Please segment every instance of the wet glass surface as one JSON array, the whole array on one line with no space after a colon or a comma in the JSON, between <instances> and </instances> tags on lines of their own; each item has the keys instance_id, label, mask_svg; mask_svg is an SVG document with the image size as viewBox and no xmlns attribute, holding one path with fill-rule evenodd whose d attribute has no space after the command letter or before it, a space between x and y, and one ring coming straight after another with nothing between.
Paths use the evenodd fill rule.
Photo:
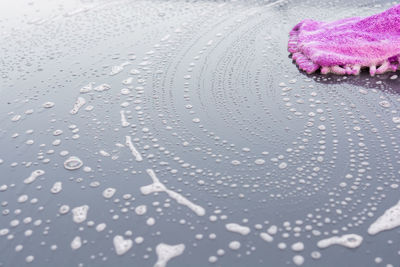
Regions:
<instances>
[{"instance_id":1,"label":"wet glass surface","mask_svg":"<svg viewBox=\"0 0 400 267\"><path fill-rule=\"evenodd\" d=\"M157 263L172 266L400 266L400 228L375 232L369 227L399 201L400 167L400 88L398 72L371 77L366 73L353 77L307 75L299 71L287 54L288 31L303 18L311 18L330 21L349 16L367 16L389 8L394 3L387 1L236 1L83 1L18 0L0 3L0 28L2 35L0 46L0 199L1 203L0 228L1 266L152 266ZM398 220L400 212L391 208L392 222ZM348 235L330 246L331 237Z\"/></svg>"}]
</instances>

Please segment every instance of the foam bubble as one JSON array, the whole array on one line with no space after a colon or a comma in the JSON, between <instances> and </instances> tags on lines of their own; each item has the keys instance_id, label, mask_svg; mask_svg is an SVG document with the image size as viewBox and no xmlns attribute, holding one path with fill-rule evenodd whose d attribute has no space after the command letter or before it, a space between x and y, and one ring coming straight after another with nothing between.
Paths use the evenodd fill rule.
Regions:
<instances>
[{"instance_id":1,"label":"foam bubble","mask_svg":"<svg viewBox=\"0 0 400 267\"><path fill-rule=\"evenodd\" d=\"M82 168L83 163L79 158L75 156L72 156L65 160L64 165L65 169L70 170L75 170L80 168L81 166Z\"/></svg>"},{"instance_id":2,"label":"foam bubble","mask_svg":"<svg viewBox=\"0 0 400 267\"><path fill-rule=\"evenodd\" d=\"M63 215L68 213L70 209L71 208L67 205L62 205L59 209L59 213Z\"/></svg>"},{"instance_id":3,"label":"foam bubble","mask_svg":"<svg viewBox=\"0 0 400 267\"><path fill-rule=\"evenodd\" d=\"M298 266L299 266L303 265L304 261L304 257L300 255L295 255L293 258L293 263Z\"/></svg>"},{"instance_id":4,"label":"foam bubble","mask_svg":"<svg viewBox=\"0 0 400 267\"><path fill-rule=\"evenodd\" d=\"M400 200L398 203L385 211L383 215L378 218L368 229L368 234L373 235L377 234L382 231L389 230L394 228L400 226Z\"/></svg>"},{"instance_id":5,"label":"foam bubble","mask_svg":"<svg viewBox=\"0 0 400 267\"><path fill-rule=\"evenodd\" d=\"M345 234L347 235L339 236L334 236L326 239L320 240L316 245L320 248L325 248L335 244L343 246L350 248L354 248L359 247L363 240L363 237L359 235L355 234Z\"/></svg>"},{"instance_id":6,"label":"foam bubble","mask_svg":"<svg viewBox=\"0 0 400 267\"><path fill-rule=\"evenodd\" d=\"M128 239L124 239L123 236L117 235L113 238L113 242L115 250L117 255L122 255L126 253L127 251L131 249L133 242L132 240Z\"/></svg>"},{"instance_id":7,"label":"foam bubble","mask_svg":"<svg viewBox=\"0 0 400 267\"><path fill-rule=\"evenodd\" d=\"M157 192L163 192L167 193L170 197L174 199L180 204L186 206L194 212L199 216L204 216L205 214L205 210L204 208L200 206L195 204L180 194L176 192L165 187L165 185L161 183L157 177L156 177L155 173L152 169L148 169L146 170L150 177L152 178L153 182L152 184L146 186L142 186L140 189L142 193L142 194L146 195Z\"/></svg>"},{"instance_id":8,"label":"foam bubble","mask_svg":"<svg viewBox=\"0 0 400 267\"><path fill-rule=\"evenodd\" d=\"M76 236L72 241L70 245L73 250L76 250L80 248L82 244L81 239L79 236Z\"/></svg>"},{"instance_id":9,"label":"foam bubble","mask_svg":"<svg viewBox=\"0 0 400 267\"><path fill-rule=\"evenodd\" d=\"M106 228L106 224L105 223L101 223L97 225L95 229L96 229L97 232L101 232L102 231Z\"/></svg>"},{"instance_id":10,"label":"foam bubble","mask_svg":"<svg viewBox=\"0 0 400 267\"><path fill-rule=\"evenodd\" d=\"M46 171L40 170L37 170L33 171L29 177L24 180L24 183L27 184L33 183L36 179L46 173L44 172Z\"/></svg>"},{"instance_id":11,"label":"foam bubble","mask_svg":"<svg viewBox=\"0 0 400 267\"><path fill-rule=\"evenodd\" d=\"M121 125L122 127L126 127L130 125L126 118L125 113L125 111L123 110L120 111L121 121Z\"/></svg>"},{"instance_id":12,"label":"foam bubble","mask_svg":"<svg viewBox=\"0 0 400 267\"><path fill-rule=\"evenodd\" d=\"M107 84L101 84L94 88L95 91L100 92L106 91L112 88L111 87L111 86Z\"/></svg>"},{"instance_id":13,"label":"foam bubble","mask_svg":"<svg viewBox=\"0 0 400 267\"><path fill-rule=\"evenodd\" d=\"M170 245L163 243L161 243L156 246L157 259L158 258L156 263L155 263L154 267L165 267L167 264L169 260L182 254L185 249L185 245L183 244L174 245Z\"/></svg>"},{"instance_id":14,"label":"foam bubble","mask_svg":"<svg viewBox=\"0 0 400 267\"><path fill-rule=\"evenodd\" d=\"M147 212L147 208L146 205L139 205L141 206L137 206L135 209L136 214L139 215L143 215Z\"/></svg>"},{"instance_id":15,"label":"foam bubble","mask_svg":"<svg viewBox=\"0 0 400 267\"><path fill-rule=\"evenodd\" d=\"M50 188L51 193L55 194L59 193L62 189L62 182L55 182L51 189Z\"/></svg>"},{"instance_id":16,"label":"foam bubble","mask_svg":"<svg viewBox=\"0 0 400 267\"><path fill-rule=\"evenodd\" d=\"M142 161L143 159L141 155L137 150L134 145L133 146L132 140L130 136L126 136L126 144L129 148L130 149L133 156L135 157L136 161Z\"/></svg>"},{"instance_id":17,"label":"foam bubble","mask_svg":"<svg viewBox=\"0 0 400 267\"><path fill-rule=\"evenodd\" d=\"M103 197L107 199L112 198L116 191L116 189L114 188L106 188L103 192L103 194L102 192Z\"/></svg>"},{"instance_id":18,"label":"foam bubble","mask_svg":"<svg viewBox=\"0 0 400 267\"><path fill-rule=\"evenodd\" d=\"M83 206L79 206L72 209L73 221L76 223L80 223L86 220L87 216L87 213L89 209L89 206L87 205L81 205Z\"/></svg>"},{"instance_id":19,"label":"foam bubble","mask_svg":"<svg viewBox=\"0 0 400 267\"><path fill-rule=\"evenodd\" d=\"M113 76L119 73L124 69L123 66L119 65L120 66L113 66L111 70L109 75L112 76Z\"/></svg>"},{"instance_id":20,"label":"foam bubble","mask_svg":"<svg viewBox=\"0 0 400 267\"><path fill-rule=\"evenodd\" d=\"M42 107L43 107L48 109L53 107L55 104L56 103L52 102L49 101L44 103L43 102Z\"/></svg>"},{"instance_id":21,"label":"foam bubble","mask_svg":"<svg viewBox=\"0 0 400 267\"><path fill-rule=\"evenodd\" d=\"M70 114L74 115L78 113L81 107L86 104L86 100L82 97L78 97L75 103L73 108L70 112Z\"/></svg>"},{"instance_id":22,"label":"foam bubble","mask_svg":"<svg viewBox=\"0 0 400 267\"><path fill-rule=\"evenodd\" d=\"M304 244L301 242L297 242L293 244L292 243L291 249L294 251L300 251L304 250Z\"/></svg>"},{"instance_id":23,"label":"foam bubble","mask_svg":"<svg viewBox=\"0 0 400 267\"><path fill-rule=\"evenodd\" d=\"M231 250L236 250L240 249L241 245L239 241L231 241L228 246Z\"/></svg>"},{"instance_id":24,"label":"foam bubble","mask_svg":"<svg viewBox=\"0 0 400 267\"><path fill-rule=\"evenodd\" d=\"M90 83L84 86L80 89L80 93L87 93L91 91L92 91L93 87L93 83Z\"/></svg>"},{"instance_id":25,"label":"foam bubble","mask_svg":"<svg viewBox=\"0 0 400 267\"><path fill-rule=\"evenodd\" d=\"M226 229L229 231L241 234L242 235L248 235L250 232L250 228L246 226L244 226L234 223L229 223L225 225Z\"/></svg>"},{"instance_id":26,"label":"foam bubble","mask_svg":"<svg viewBox=\"0 0 400 267\"><path fill-rule=\"evenodd\" d=\"M273 237L267 233L263 232L262 233L261 231L260 236L263 240L267 242L271 242L273 241Z\"/></svg>"}]
</instances>

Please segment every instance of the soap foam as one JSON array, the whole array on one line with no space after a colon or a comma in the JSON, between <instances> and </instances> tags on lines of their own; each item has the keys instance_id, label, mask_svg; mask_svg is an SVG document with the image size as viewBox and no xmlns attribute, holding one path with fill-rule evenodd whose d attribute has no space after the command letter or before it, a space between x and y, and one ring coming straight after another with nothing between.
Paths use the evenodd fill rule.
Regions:
<instances>
[{"instance_id":1,"label":"soap foam","mask_svg":"<svg viewBox=\"0 0 400 267\"><path fill-rule=\"evenodd\" d=\"M242 235L248 235L250 232L250 228L246 226L244 226L234 223L229 223L225 225L226 229L229 231L241 234Z\"/></svg>"},{"instance_id":2,"label":"soap foam","mask_svg":"<svg viewBox=\"0 0 400 267\"><path fill-rule=\"evenodd\" d=\"M394 228L400 226L400 200L398 203L385 211L383 215L378 218L368 229L368 234L373 235L377 234L382 231L389 230Z\"/></svg>"},{"instance_id":3,"label":"soap foam","mask_svg":"<svg viewBox=\"0 0 400 267\"><path fill-rule=\"evenodd\" d=\"M161 243L156 246L156 251L158 259L154 266L155 267L165 267L167 264L169 260L182 254L185 249L185 245L183 244L174 245L170 245L163 243Z\"/></svg>"},{"instance_id":4,"label":"soap foam","mask_svg":"<svg viewBox=\"0 0 400 267\"><path fill-rule=\"evenodd\" d=\"M127 251L131 249L133 242L133 241L129 239L125 239L121 236L120 235L116 235L113 239L113 242L117 255L122 255L126 253Z\"/></svg>"},{"instance_id":5,"label":"soap foam","mask_svg":"<svg viewBox=\"0 0 400 267\"><path fill-rule=\"evenodd\" d=\"M320 248L326 248L330 246L335 244L350 248L354 248L359 247L363 240L363 237L359 235L355 234L345 234L347 235L339 236L334 236L326 239L320 240L316 245Z\"/></svg>"},{"instance_id":6,"label":"soap foam","mask_svg":"<svg viewBox=\"0 0 400 267\"><path fill-rule=\"evenodd\" d=\"M37 170L33 171L29 177L24 180L24 183L27 184L33 183L38 177L42 176L45 172L46 171L40 170Z\"/></svg>"},{"instance_id":7,"label":"soap foam","mask_svg":"<svg viewBox=\"0 0 400 267\"><path fill-rule=\"evenodd\" d=\"M70 245L73 250L76 250L80 248L82 244L81 239L79 236L76 236L72 241Z\"/></svg>"},{"instance_id":8,"label":"soap foam","mask_svg":"<svg viewBox=\"0 0 400 267\"><path fill-rule=\"evenodd\" d=\"M202 207L193 203L189 200L180 194L176 192L165 187L165 185L160 182L155 173L152 169L148 169L146 170L150 177L152 178L153 182L152 184L146 186L142 186L140 189L142 193L142 194L146 195L157 192L164 192L168 194L171 198L175 199L178 203L187 207L197 214L199 216L204 216L205 214L205 209Z\"/></svg>"},{"instance_id":9,"label":"soap foam","mask_svg":"<svg viewBox=\"0 0 400 267\"><path fill-rule=\"evenodd\" d=\"M50 188L51 193L55 194L59 193L62 189L62 182L55 182L51 189Z\"/></svg>"},{"instance_id":10,"label":"soap foam","mask_svg":"<svg viewBox=\"0 0 400 267\"><path fill-rule=\"evenodd\" d=\"M82 97L78 97L75 103L73 108L70 112L70 114L74 115L78 113L81 107L86 104L86 100Z\"/></svg>"},{"instance_id":11,"label":"soap foam","mask_svg":"<svg viewBox=\"0 0 400 267\"><path fill-rule=\"evenodd\" d=\"M137 150L133 144L130 136L126 136L126 144L129 148L130 149L132 154L136 159L136 161L142 161L143 159L141 155Z\"/></svg>"},{"instance_id":12,"label":"soap foam","mask_svg":"<svg viewBox=\"0 0 400 267\"><path fill-rule=\"evenodd\" d=\"M76 223L80 223L86 220L87 216L87 213L89 209L89 206L87 205L82 205L84 206L79 206L72 209L73 221Z\"/></svg>"}]
</instances>

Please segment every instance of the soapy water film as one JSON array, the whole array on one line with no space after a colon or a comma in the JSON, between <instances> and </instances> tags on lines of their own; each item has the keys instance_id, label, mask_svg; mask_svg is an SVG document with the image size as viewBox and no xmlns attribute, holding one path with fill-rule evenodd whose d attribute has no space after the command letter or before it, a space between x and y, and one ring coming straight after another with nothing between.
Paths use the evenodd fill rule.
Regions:
<instances>
[{"instance_id":1,"label":"soapy water film","mask_svg":"<svg viewBox=\"0 0 400 267\"><path fill-rule=\"evenodd\" d=\"M307 75L299 71L288 56L286 48L289 30L300 20L309 17L324 20L332 20L352 16L367 16L389 8L396 2L374 1L201 1L39 1L2 3L0 26L2 33L0 71L0 175L0 226L1 266L323 266L399 266L400 185L400 86L397 72L371 77L365 72L356 77Z\"/></svg>"}]
</instances>

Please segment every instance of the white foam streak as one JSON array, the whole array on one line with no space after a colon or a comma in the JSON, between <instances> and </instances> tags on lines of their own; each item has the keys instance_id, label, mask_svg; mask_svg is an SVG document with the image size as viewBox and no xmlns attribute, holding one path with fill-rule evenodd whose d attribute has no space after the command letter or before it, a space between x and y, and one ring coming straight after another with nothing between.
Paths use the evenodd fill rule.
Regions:
<instances>
[{"instance_id":1,"label":"white foam streak","mask_svg":"<svg viewBox=\"0 0 400 267\"><path fill-rule=\"evenodd\" d=\"M73 108L70 112L70 114L74 115L78 113L81 107L86 104L86 100L82 97L78 97L75 103Z\"/></svg>"},{"instance_id":2,"label":"white foam streak","mask_svg":"<svg viewBox=\"0 0 400 267\"><path fill-rule=\"evenodd\" d=\"M142 161L143 159L141 155L137 150L134 145L133 146L132 140L130 136L126 136L126 144L129 148L130 149L132 154L136 159L136 161Z\"/></svg>"},{"instance_id":3,"label":"white foam streak","mask_svg":"<svg viewBox=\"0 0 400 267\"><path fill-rule=\"evenodd\" d=\"M142 194L146 195L157 192L163 192L167 193L170 197L177 201L178 203L187 207L197 214L199 216L204 216L205 214L205 210L204 208L200 206L195 204L180 194L176 192L165 187L165 185L160 182L155 173L152 169L148 169L146 170L150 177L152 178L153 182L152 184L146 186L142 186L140 189L142 193Z\"/></svg>"},{"instance_id":4,"label":"white foam streak","mask_svg":"<svg viewBox=\"0 0 400 267\"><path fill-rule=\"evenodd\" d=\"M126 127L129 126L129 122L127 120L125 115L125 111L123 110L120 111L121 119L121 123L122 127Z\"/></svg>"},{"instance_id":5,"label":"white foam streak","mask_svg":"<svg viewBox=\"0 0 400 267\"><path fill-rule=\"evenodd\" d=\"M383 215L378 218L368 229L368 234L373 235L377 234L382 231L389 230L394 228L400 226L400 200L398 203L385 211Z\"/></svg>"},{"instance_id":6,"label":"white foam streak","mask_svg":"<svg viewBox=\"0 0 400 267\"><path fill-rule=\"evenodd\" d=\"M345 234L347 235L339 236L335 236L321 240L316 245L320 248L326 248L330 246L335 244L350 248L354 248L359 247L363 240L363 237L359 235L355 234Z\"/></svg>"},{"instance_id":7,"label":"white foam streak","mask_svg":"<svg viewBox=\"0 0 400 267\"><path fill-rule=\"evenodd\" d=\"M161 243L157 245L156 250L157 256L158 258L156 263L155 263L154 267L165 267L167 264L169 260L182 254L185 249L185 245L183 244L174 245L170 245L163 243Z\"/></svg>"}]
</instances>

